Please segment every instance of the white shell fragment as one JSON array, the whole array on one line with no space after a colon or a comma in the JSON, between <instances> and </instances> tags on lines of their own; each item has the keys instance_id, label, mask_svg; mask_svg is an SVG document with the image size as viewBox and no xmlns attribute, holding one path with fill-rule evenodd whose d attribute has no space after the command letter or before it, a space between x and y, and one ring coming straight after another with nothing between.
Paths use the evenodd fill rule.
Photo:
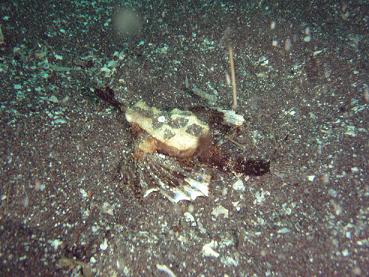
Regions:
<instances>
[{"instance_id":1,"label":"white shell fragment","mask_svg":"<svg viewBox=\"0 0 369 277\"><path fill-rule=\"evenodd\" d=\"M103 213L108 214L112 216L114 216L114 208L110 203L106 202L104 202L101 209Z\"/></svg>"},{"instance_id":2,"label":"white shell fragment","mask_svg":"<svg viewBox=\"0 0 369 277\"><path fill-rule=\"evenodd\" d=\"M206 257L210 257L217 258L221 255L212 248L216 248L218 245L219 244L215 241L211 241L210 243L206 244L202 247L202 255Z\"/></svg>"},{"instance_id":3,"label":"white shell fragment","mask_svg":"<svg viewBox=\"0 0 369 277\"><path fill-rule=\"evenodd\" d=\"M245 190L245 186L242 180L243 179L238 179L232 186L233 189L237 191L244 192Z\"/></svg>"},{"instance_id":4,"label":"white shell fragment","mask_svg":"<svg viewBox=\"0 0 369 277\"><path fill-rule=\"evenodd\" d=\"M224 117L224 123L228 125L233 126L239 127L242 126L245 121L244 117L241 115L236 114L235 111L231 110L229 110L217 109L219 108L215 109L219 112L223 113Z\"/></svg>"},{"instance_id":5,"label":"white shell fragment","mask_svg":"<svg viewBox=\"0 0 369 277\"><path fill-rule=\"evenodd\" d=\"M186 222L190 223L191 226L194 227L197 225L196 222L196 221L194 217L191 213L187 212L185 212L184 215Z\"/></svg>"},{"instance_id":6,"label":"white shell fragment","mask_svg":"<svg viewBox=\"0 0 369 277\"><path fill-rule=\"evenodd\" d=\"M158 270L162 272L167 274L167 276L172 277L176 277L176 276L170 268L165 265L157 264L156 266Z\"/></svg>"},{"instance_id":7,"label":"white shell fragment","mask_svg":"<svg viewBox=\"0 0 369 277\"><path fill-rule=\"evenodd\" d=\"M238 213L241 209L240 202L241 201L235 201L237 202L232 202L233 207L235 208Z\"/></svg>"},{"instance_id":8,"label":"white shell fragment","mask_svg":"<svg viewBox=\"0 0 369 277\"><path fill-rule=\"evenodd\" d=\"M224 217L224 218L228 218L229 211L225 208L223 206L219 205L218 207L214 208L211 214L216 218L220 216L221 215L225 216Z\"/></svg>"},{"instance_id":9,"label":"white shell fragment","mask_svg":"<svg viewBox=\"0 0 369 277\"><path fill-rule=\"evenodd\" d=\"M144 198L148 196L153 192L155 192L159 191L159 188L151 188L145 191L143 196Z\"/></svg>"},{"instance_id":10,"label":"white shell fragment","mask_svg":"<svg viewBox=\"0 0 369 277\"><path fill-rule=\"evenodd\" d=\"M55 249L53 250L57 250L59 247L63 242L61 240L57 239L53 240L50 240L48 241L50 245Z\"/></svg>"},{"instance_id":11,"label":"white shell fragment","mask_svg":"<svg viewBox=\"0 0 369 277\"><path fill-rule=\"evenodd\" d=\"M102 243L101 243L99 247L100 247L100 250L105 251L108 247L108 243L106 238L105 238Z\"/></svg>"}]
</instances>

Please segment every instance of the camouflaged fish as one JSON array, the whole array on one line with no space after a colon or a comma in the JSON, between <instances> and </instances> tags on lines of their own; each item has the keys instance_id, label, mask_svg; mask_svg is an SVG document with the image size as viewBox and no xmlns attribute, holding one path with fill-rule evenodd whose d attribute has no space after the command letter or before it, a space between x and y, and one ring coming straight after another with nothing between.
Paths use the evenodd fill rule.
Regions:
<instances>
[{"instance_id":1,"label":"camouflaged fish","mask_svg":"<svg viewBox=\"0 0 369 277\"><path fill-rule=\"evenodd\" d=\"M245 166L255 166L255 164L243 164L243 160L233 158L221 151L211 138L209 125L197 117L193 112L176 109L169 111L163 111L155 107L151 107L142 100L126 109L125 117L132 127L132 132L135 137L135 144L131 153L124 159L120 169L120 174L124 182L138 189L144 197L153 192L158 192L174 203L183 200L191 201L200 196L208 196L211 177L209 167L216 167L224 171L245 171ZM223 117L231 117L242 124L243 120L231 113ZM269 163L266 168L269 170Z\"/></svg>"}]
</instances>

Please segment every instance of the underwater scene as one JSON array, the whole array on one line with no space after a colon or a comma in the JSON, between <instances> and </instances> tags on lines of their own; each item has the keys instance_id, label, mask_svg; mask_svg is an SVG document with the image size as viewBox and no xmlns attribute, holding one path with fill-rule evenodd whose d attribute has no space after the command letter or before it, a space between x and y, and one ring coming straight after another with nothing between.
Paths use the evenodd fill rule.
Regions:
<instances>
[{"instance_id":1,"label":"underwater scene","mask_svg":"<svg viewBox=\"0 0 369 277\"><path fill-rule=\"evenodd\" d=\"M67 0L2 0L0 9L0 276L170 276L369 276L369 2L365 0L288 1L252 0Z\"/></svg>"}]
</instances>

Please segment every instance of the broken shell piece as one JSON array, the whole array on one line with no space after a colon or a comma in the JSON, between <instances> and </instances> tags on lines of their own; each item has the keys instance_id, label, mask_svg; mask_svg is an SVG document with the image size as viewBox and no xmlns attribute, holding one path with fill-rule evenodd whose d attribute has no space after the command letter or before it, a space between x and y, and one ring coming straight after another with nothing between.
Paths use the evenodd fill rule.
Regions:
<instances>
[{"instance_id":1,"label":"broken shell piece","mask_svg":"<svg viewBox=\"0 0 369 277\"><path fill-rule=\"evenodd\" d=\"M167 274L168 277L176 277L176 276L170 268L165 265L157 264L156 266L159 271Z\"/></svg>"},{"instance_id":2,"label":"broken shell piece","mask_svg":"<svg viewBox=\"0 0 369 277\"><path fill-rule=\"evenodd\" d=\"M206 244L202 247L202 255L206 257L212 257L217 258L221 255L212 248L214 248L218 247L218 243L215 241L211 241L210 243Z\"/></svg>"},{"instance_id":3,"label":"broken shell piece","mask_svg":"<svg viewBox=\"0 0 369 277\"><path fill-rule=\"evenodd\" d=\"M216 110L224 115L224 122L226 125L239 127L242 126L245 121L244 117L241 115L235 113L235 111L231 110L225 110L217 108Z\"/></svg>"},{"instance_id":4,"label":"broken shell piece","mask_svg":"<svg viewBox=\"0 0 369 277\"><path fill-rule=\"evenodd\" d=\"M243 179L238 179L232 186L233 189L237 191L244 192L245 190L245 186L242 180Z\"/></svg>"},{"instance_id":5,"label":"broken shell piece","mask_svg":"<svg viewBox=\"0 0 369 277\"><path fill-rule=\"evenodd\" d=\"M184 215L186 222L190 223L191 226L194 227L197 225L196 222L196 221L194 217L191 213L187 212L185 212Z\"/></svg>"},{"instance_id":6,"label":"broken shell piece","mask_svg":"<svg viewBox=\"0 0 369 277\"><path fill-rule=\"evenodd\" d=\"M221 205L217 206L219 207L214 208L211 214L216 218L220 216L221 215L225 216L224 217L224 218L228 218L229 211Z\"/></svg>"}]
</instances>

